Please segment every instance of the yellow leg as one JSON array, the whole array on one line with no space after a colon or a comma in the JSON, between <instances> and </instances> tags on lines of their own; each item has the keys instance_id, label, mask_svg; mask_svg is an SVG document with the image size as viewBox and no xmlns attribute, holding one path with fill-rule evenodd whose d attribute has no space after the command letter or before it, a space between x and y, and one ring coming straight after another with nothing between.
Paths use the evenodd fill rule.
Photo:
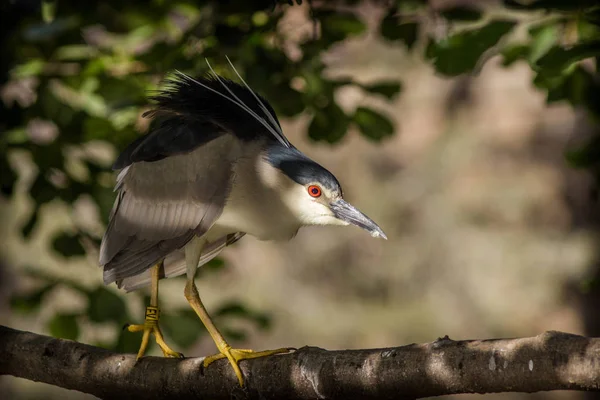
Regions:
<instances>
[{"instance_id":1,"label":"yellow leg","mask_svg":"<svg viewBox=\"0 0 600 400\"><path fill-rule=\"evenodd\" d=\"M268 356L280 353L286 353L295 349L289 348L282 348L274 350L255 352L251 350L243 349L233 349L226 341L216 327L210 317L201 301L200 297L192 277L192 280L188 277L184 293L186 298L205 326L216 345L220 353L212 356L204 358L204 367L208 367L213 362L223 358L227 358L232 366L240 384L242 387L244 384L243 376L238 364L241 360Z\"/></svg>"},{"instance_id":2,"label":"yellow leg","mask_svg":"<svg viewBox=\"0 0 600 400\"><path fill-rule=\"evenodd\" d=\"M145 320L144 324L132 325L127 326L128 332L143 332L142 341L137 356L137 360L144 356L146 350L149 342L149 337L151 333L155 336L156 343L159 345L165 357L180 358L184 356L181 353L174 351L168 346L164 340L159 324L160 311L158 307L158 289L160 274L160 270L162 267L162 262L152 267L151 297L150 306L146 306Z\"/></svg>"}]
</instances>

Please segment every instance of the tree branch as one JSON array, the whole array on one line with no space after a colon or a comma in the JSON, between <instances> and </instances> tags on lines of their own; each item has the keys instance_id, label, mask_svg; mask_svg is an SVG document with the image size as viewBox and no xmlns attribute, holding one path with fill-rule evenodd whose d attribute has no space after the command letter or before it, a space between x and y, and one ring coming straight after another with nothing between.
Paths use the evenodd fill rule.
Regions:
<instances>
[{"instance_id":1,"label":"tree branch","mask_svg":"<svg viewBox=\"0 0 600 400\"><path fill-rule=\"evenodd\" d=\"M159 399L168 398L221 399L238 398L283 399L383 399L414 398L459 393L530 392L554 390L600 390L600 339L590 338L558 332L548 332L532 338L490 340L456 341L445 338L426 344L418 344L386 349L328 351L313 347L305 347L293 353L246 361L240 363L248 386L242 391L226 359L216 362L206 369L202 368L202 358L173 359L146 357L136 363L133 354L119 354L103 349L75 342L44 336L0 326L0 375L10 375L89 393L102 398L136 398Z\"/></svg>"}]
</instances>

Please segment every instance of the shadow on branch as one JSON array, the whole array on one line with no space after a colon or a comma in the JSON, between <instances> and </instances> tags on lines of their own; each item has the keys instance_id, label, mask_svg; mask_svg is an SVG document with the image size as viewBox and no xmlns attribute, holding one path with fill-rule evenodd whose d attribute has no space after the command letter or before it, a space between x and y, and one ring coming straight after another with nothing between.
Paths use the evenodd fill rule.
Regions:
<instances>
[{"instance_id":1,"label":"shadow on branch","mask_svg":"<svg viewBox=\"0 0 600 400\"><path fill-rule=\"evenodd\" d=\"M136 362L133 354L120 354L76 342L53 338L0 326L0 375L10 375L80 391L104 398L126 397L154 399L174 398L215 399L243 398L248 399L312 399L316 398L339 399L409 399L457 393L525 392L557 390L600 390L600 339L590 338L553 331L529 338L461 341L454 341L446 337L427 344L413 344L396 348L332 351L306 346L293 353L245 361L240 364L248 387L240 389L236 378L226 360L214 363L204 370L201 358L173 359L148 357Z\"/></svg>"}]
</instances>

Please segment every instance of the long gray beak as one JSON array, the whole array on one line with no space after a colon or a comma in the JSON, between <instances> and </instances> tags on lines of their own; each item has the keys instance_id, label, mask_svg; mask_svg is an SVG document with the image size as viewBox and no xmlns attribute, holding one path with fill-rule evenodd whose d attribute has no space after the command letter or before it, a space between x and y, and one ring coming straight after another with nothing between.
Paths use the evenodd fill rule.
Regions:
<instances>
[{"instance_id":1,"label":"long gray beak","mask_svg":"<svg viewBox=\"0 0 600 400\"><path fill-rule=\"evenodd\" d=\"M380 227L368 217L346 201L341 199L330 203L330 207L336 218L357 226L369 232L372 237L380 237L387 240L387 237Z\"/></svg>"}]
</instances>

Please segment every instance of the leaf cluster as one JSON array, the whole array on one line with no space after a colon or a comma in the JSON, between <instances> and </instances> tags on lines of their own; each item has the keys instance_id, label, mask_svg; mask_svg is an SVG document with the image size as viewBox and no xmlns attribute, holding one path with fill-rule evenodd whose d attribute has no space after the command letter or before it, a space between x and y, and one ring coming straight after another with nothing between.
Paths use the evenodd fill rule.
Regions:
<instances>
[{"instance_id":1,"label":"leaf cluster","mask_svg":"<svg viewBox=\"0 0 600 400\"><path fill-rule=\"evenodd\" d=\"M3 196L12 196L19 175L12 157L17 154L29 156L38 171L27 190L36 206L20 230L27 240L35 230L44 205L55 201L71 205L88 195L97 203L100 220L107 221L114 199L110 166L115 154L147 129L148 122L141 116L147 108L147 95L159 88L166 73L176 69L195 76L209 72L204 59L208 57L217 72L234 79L223 56L229 55L249 85L267 97L280 117L308 116L307 134L312 140L332 144L340 142L352 126L368 140L378 142L394 134L395 126L387 115L364 105L351 112L341 109L334 96L342 86L355 86L366 94L392 101L402 92L402 82L385 81L362 84L350 79L329 79L323 74L326 67L321 56L341 41L366 34L368 28L356 10L357 1L326 2L321 8L311 2L305 5L312 33L292 40L286 33L284 16L289 7L300 7L301 1L177 1L149 0L86 2L48 0L44 1L16 1L0 6L0 37L3 53L0 63L0 187ZM523 62L533 70L533 84L546 94L547 103L565 102L586 110L596 123L600 114L600 8L596 1L550 0L526 1L504 0L502 10L487 10L478 1L439 9L425 0L402 0L386 3L386 10L376 29L382 39L431 65L438 74L447 77L477 73L488 59L499 55L505 68ZM104 287L87 289L74 283L45 276L38 290L13 298L13 308L25 312L36 312L45 297L58 285L67 285L87 298L87 308L78 313L58 314L49 320L48 329L57 336L78 338L81 322L118 325L132 321L120 294ZM65 257L83 257L88 246L99 246L101 233L77 226L73 232L60 232L52 240L53 250ZM192 345L201 326L189 310L177 310L164 316L173 326L188 327L167 332L183 347ZM581 148L567 152L567 159L573 166L589 168L597 173L600 162L600 136L593 137ZM223 305L217 315L222 319L245 318L266 329L269 318L236 302ZM132 350L120 334L119 341L106 346ZM228 335L240 338L247 334L230 327ZM515 34L525 24L526 36ZM215 261L212 266L220 270L222 261ZM98 155L97 148L104 148L107 154Z\"/></svg>"}]
</instances>

